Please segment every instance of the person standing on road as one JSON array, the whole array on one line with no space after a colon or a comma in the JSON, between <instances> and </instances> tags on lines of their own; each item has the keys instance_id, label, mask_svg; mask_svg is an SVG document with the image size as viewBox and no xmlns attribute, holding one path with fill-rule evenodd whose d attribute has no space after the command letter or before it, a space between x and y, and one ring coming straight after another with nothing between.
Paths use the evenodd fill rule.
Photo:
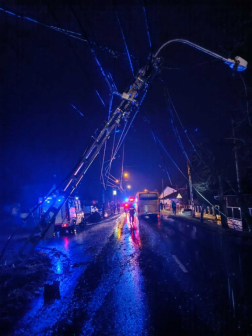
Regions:
<instances>
[{"instance_id":1,"label":"person standing on road","mask_svg":"<svg viewBox=\"0 0 252 336\"><path fill-rule=\"evenodd\" d=\"M174 200L172 203L172 210L174 215L176 215L176 204Z\"/></svg>"},{"instance_id":2,"label":"person standing on road","mask_svg":"<svg viewBox=\"0 0 252 336\"><path fill-rule=\"evenodd\" d=\"M129 218L131 229L133 225L134 224L134 220L135 208L133 203L130 203L129 210Z\"/></svg>"}]
</instances>

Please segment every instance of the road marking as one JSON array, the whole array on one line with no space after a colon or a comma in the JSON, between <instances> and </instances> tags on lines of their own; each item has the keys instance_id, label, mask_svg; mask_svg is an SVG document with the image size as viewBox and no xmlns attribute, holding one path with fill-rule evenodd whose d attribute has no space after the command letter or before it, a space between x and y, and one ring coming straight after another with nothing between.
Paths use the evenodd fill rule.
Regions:
<instances>
[{"instance_id":1,"label":"road marking","mask_svg":"<svg viewBox=\"0 0 252 336\"><path fill-rule=\"evenodd\" d=\"M172 256L179 266L184 273L188 273L187 269L185 267L179 260L176 255L172 255Z\"/></svg>"}]
</instances>

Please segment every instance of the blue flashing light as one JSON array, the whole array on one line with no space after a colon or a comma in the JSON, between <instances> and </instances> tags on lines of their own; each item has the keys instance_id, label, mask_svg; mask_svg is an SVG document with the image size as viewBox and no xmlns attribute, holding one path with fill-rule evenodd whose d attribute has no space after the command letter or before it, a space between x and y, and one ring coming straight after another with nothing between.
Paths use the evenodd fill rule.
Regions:
<instances>
[{"instance_id":1,"label":"blue flashing light","mask_svg":"<svg viewBox=\"0 0 252 336\"><path fill-rule=\"evenodd\" d=\"M129 198L125 198L125 202L128 202Z\"/></svg>"},{"instance_id":2,"label":"blue flashing light","mask_svg":"<svg viewBox=\"0 0 252 336\"><path fill-rule=\"evenodd\" d=\"M187 133L187 130L184 130L184 133Z\"/></svg>"},{"instance_id":3,"label":"blue flashing light","mask_svg":"<svg viewBox=\"0 0 252 336\"><path fill-rule=\"evenodd\" d=\"M61 199L58 199L58 201L61 201Z\"/></svg>"},{"instance_id":4,"label":"blue flashing light","mask_svg":"<svg viewBox=\"0 0 252 336\"><path fill-rule=\"evenodd\" d=\"M198 128L196 128L195 131L196 133L198 130Z\"/></svg>"}]
</instances>

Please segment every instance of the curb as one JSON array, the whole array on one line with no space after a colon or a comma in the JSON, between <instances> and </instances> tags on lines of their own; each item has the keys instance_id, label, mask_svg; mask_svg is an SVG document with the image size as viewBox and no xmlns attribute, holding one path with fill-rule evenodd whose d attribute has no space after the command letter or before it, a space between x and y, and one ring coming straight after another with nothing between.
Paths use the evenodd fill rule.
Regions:
<instances>
[{"instance_id":1,"label":"curb","mask_svg":"<svg viewBox=\"0 0 252 336\"><path fill-rule=\"evenodd\" d=\"M197 219L193 218L189 218L180 216L172 215L166 213L160 215L167 216L167 218L171 218L176 220L179 221L193 225L197 225L199 227L203 229L209 229L207 230L215 231L219 233L231 236L242 238L252 239L252 234L251 232L237 231L231 228L225 229L218 225L219 224L204 221L204 223L202 223Z\"/></svg>"}]
</instances>

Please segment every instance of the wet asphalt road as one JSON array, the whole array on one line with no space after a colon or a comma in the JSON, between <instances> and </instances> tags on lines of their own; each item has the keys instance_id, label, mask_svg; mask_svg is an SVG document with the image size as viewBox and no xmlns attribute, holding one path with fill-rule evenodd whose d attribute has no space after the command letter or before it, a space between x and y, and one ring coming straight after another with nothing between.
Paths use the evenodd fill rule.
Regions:
<instances>
[{"instance_id":1,"label":"wet asphalt road","mask_svg":"<svg viewBox=\"0 0 252 336\"><path fill-rule=\"evenodd\" d=\"M211 230L203 229L167 218L154 222L136 219L135 230L130 230L127 216L123 215L99 224L90 226L75 236L67 236L57 237L39 246L40 250L49 254L55 268L48 280L60 280L61 299L45 305L42 296L35 302L16 327L15 335L225 335L252 335L252 275L251 268L252 246L250 241L224 236Z\"/></svg>"}]
</instances>

